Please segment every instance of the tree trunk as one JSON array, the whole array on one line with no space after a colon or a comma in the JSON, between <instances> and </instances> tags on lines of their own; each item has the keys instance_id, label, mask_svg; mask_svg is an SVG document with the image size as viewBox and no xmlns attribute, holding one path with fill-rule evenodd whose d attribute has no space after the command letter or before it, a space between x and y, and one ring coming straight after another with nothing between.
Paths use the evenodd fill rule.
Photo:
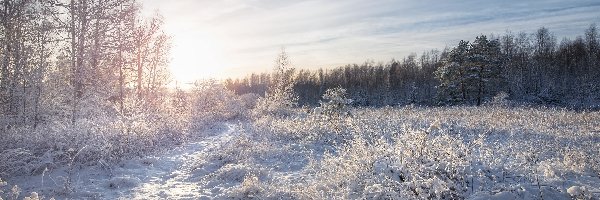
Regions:
<instances>
[{"instance_id":1,"label":"tree trunk","mask_svg":"<svg viewBox=\"0 0 600 200\"><path fill-rule=\"evenodd\" d=\"M479 68L478 87L477 104L477 106L480 106L482 102L482 98L484 91L484 81L483 72L484 68L482 64Z\"/></svg>"},{"instance_id":2,"label":"tree trunk","mask_svg":"<svg viewBox=\"0 0 600 200\"><path fill-rule=\"evenodd\" d=\"M118 40L119 44L118 49L118 56L119 76L119 105L120 113L123 114L124 107L123 103L124 95L124 82L123 61L123 41L122 32L121 28L122 22L119 22L118 31Z\"/></svg>"},{"instance_id":3,"label":"tree trunk","mask_svg":"<svg viewBox=\"0 0 600 200\"><path fill-rule=\"evenodd\" d=\"M142 49L142 42L137 42L137 53L136 57L137 71L137 94L138 100L141 100L143 95L142 90L143 70L143 64L141 59Z\"/></svg>"}]
</instances>

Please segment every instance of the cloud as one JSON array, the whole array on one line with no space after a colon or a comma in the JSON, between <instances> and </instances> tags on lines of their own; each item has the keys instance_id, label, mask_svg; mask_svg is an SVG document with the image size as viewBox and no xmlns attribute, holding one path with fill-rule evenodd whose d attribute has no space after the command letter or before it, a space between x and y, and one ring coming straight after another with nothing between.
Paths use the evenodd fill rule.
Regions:
<instances>
[{"instance_id":1,"label":"cloud","mask_svg":"<svg viewBox=\"0 0 600 200\"><path fill-rule=\"evenodd\" d=\"M600 22L600 2L594 0L572 1L480 1L470 0L458 2L425 0L417 1L382 0L377 1L361 0L332 1L328 0L232 0L211 1L181 0L175 1L147 0L143 2L147 9L159 8L165 17L168 28L174 36L189 39L198 33L215 41L213 45L218 46L225 58L221 66L224 76L239 76L249 72L262 72L271 69L272 61L281 47L286 47L298 67L306 68L336 65L343 63L359 63L369 59L387 61L392 58L401 58L413 52L420 52L434 48L442 48L453 45L460 39L471 40L478 34L503 33L507 30L531 32L542 26L550 28L559 38L579 36L590 23Z\"/></svg>"}]
</instances>

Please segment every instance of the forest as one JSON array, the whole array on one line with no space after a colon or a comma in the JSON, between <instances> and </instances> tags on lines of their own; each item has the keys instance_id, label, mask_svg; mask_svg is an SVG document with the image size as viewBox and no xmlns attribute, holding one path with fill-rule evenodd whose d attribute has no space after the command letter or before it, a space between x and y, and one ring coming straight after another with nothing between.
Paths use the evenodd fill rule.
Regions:
<instances>
[{"instance_id":1,"label":"forest","mask_svg":"<svg viewBox=\"0 0 600 200\"><path fill-rule=\"evenodd\" d=\"M123 114L135 112L135 107L155 110L168 94L166 87L170 80L167 66L169 58L170 38L162 29L163 19L158 13L146 18L141 13L141 4L131 0L89 1L41 1L27 0L17 1L5 0L1 2L0 51L0 102L2 117L2 130L15 125L30 125L35 127L41 123L57 120L75 122L80 119L102 112L117 112Z\"/></svg>"},{"instance_id":2,"label":"forest","mask_svg":"<svg viewBox=\"0 0 600 200\"><path fill-rule=\"evenodd\" d=\"M509 32L502 35L480 35L471 42L464 40L452 47L424 52L420 55L414 54L409 55L400 60L392 60L386 63L371 61L360 64L353 64L334 68L311 70L299 68L295 70L295 82L294 91L298 93L300 105L313 106L318 105L320 98L328 88L341 87L347 89L350 98L354 100L354 105L379 107L389 105L407 105L411 104L431 106L444 105L480 105L497 97L503 97L515 103L583 109L597 109L600 96L600 80L596 78L600 75L600 47L598 31L596 25L592 23L583 35L575 38L561 38L560 43L551 31L543 27L532 33L521 32L516 34ZM271 83L271 75L267 73L250 75L244 78L226 80L226 86L238 94L254 93L263 95Z\"/></svg>"}]
</instances>

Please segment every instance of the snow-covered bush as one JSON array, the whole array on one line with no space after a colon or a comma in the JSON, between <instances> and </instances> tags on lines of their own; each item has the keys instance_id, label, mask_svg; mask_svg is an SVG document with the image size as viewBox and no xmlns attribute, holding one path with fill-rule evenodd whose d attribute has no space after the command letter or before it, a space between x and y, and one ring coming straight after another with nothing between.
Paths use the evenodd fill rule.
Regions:
<instances>
[{"instance_id":1,"label":"snow-covered bush","mask_svg":"<svg viewBox=\"0 0 600 200\"><path fill-rule=\"evenodd\" d=\"M259 198L263 195L264 190L265 190L263 185L260 182L259 178L254 175L249 174L245 176L240 186L236 188L235 188L224 195L228 198L239 199L261 199L263 198Z\"/></svg>"},{"instance_id":2,"label":"snow-covered bush","mask_svg":"<svg viewBox=\"0 0 600 200\"><path fill-rule=\"evenodd\" d=\"M591 193L586 187L582 186L572 186L567 189L567 194L568 192L570 196L575 199L593 199L593 197Z\"/></svg>"},{"instance_id":3,"label":"snow-covered bush","mask_svg":"<svg viewBox=\"0 0 600 200\"><path fill-rule=\"evenodd\" d=\"M326 154L321 162L310 166L311 170L316 172L315 179L310 182L308 187L316 194L325 194L316 198L328 198L343 197L348 199L365 198L394 199L402 198L453 199L463 197L466 186L467 169L469 165L466 147L460 140L447 136L434 136L425 134L421 131L411 130L405 130L406 132L393 141L382 140L371 143L360 138L355 139L352 143L344 146L334 154Z\"/></svg>"},{"instance_id":4,"label":"snow-covered bush","mask_svg":"<svg viewBox=\"0 0 600 200\"><path fill-rule=\"evenodd\" d=\"M2 197L4 193L4 192L3 188L9 184L5 181L3 181L0 177L0 199L2 199Z\"/></svg>"},{"instance_id":5,"label":"snow-covered bush","mask_svg":"<svg viewBox=\"0 0 600 200\"><path fill-rule=\"evenodd\" d=\"M0 200L4 199L1 197L5 196L7 200L8 199L18 199L20 194L22 190L16 185L15 185L8 191L9 190L5 191L3 189L8 186L7 182L1 180L0 178Z\"/></svg>"},{"instance_id":6,"label":"snow-covered bush","mask_svg":"<svg viewBox=\"0 0 600 200\"><path fill-rule=\"evenodd\" d=\"M142 156L169 146L181 143L188 138L189 114L176 111L168 99L173 96L167 94L166 99L158 100L152 102L136 101L129 98L124 102L125 109L121 112L116 108L106 105L95 105L89 102L82 102L86 107L80 110L82 115L73 123L69 116L55 116L48 121L44 121L34 126L25 125L12 127L0 133L0 159L0 176L9 177L20 175L39 174L47 170L53 170L72 163L77 166L82 165L105 165L136 156Z\"/></svg>"},{"instance_id":7,"label":"snow-covered bush","mask_svg":"<svg viewBox=\"0 0 600 200\"><path fill-rule=\"evenodd\" d=\"M331 121L313 115L303 116L298 114L285 118L265 116L254 120L250 126L244 128L248 133L247 142L256 144L261 143L269 145L248 145L236 149L241 152L253 152L243 159L244 164L248 162L270 174L260 181L261 197L270 197L273 193L299 199L329 199L333 198L352 199L414 199L515 198L520 199L569 197L564 181L587 177L597 177L599 155L596 130L600 125L598 113L577 112L556 109L489 106L485 107L437 107L431 108L407 106L409 107L358 108L352 112L353 116ZM284 163L282 168L278 161L288 161L283 158L275 156L270 148L276 148L302 155L303 161L299 166ZM291 175L302 177L291 182L286 177ZM598 184L585 183L586 189ZM281 168L293 171L277 172ZM290 146L301 147L285 149Z\"/></svg>"},{"instance_id":8,"label":"snow-covered bush","mask_svg":"<svg viewBox=\"0 0 600 200\"><path fill-rule=\"evenodd\" d=\"M281 98L279 94L266 94L266 97L261 97L257 99L255 108L254 108L252 113L254 118L258 118L265 115L284 116L289 116L293 114L294 110L293 108L297 106L296 98Z\"/></svg>"},{"instance_id":9,"label":"snow-covered bush","mask_svg":"<svg viewBox=\"0 0 600 200\"><path fill-rule=\"evenodd\" d=\"M20 195L22 191L17 185L12 186L10 190L11 191L4 191L4 188L8 186L8 183L0 178L0 200L7 199L16 199L20 198ZM30 192L32 193L28 196L23 197L23 200L43 200L44 198L43 196L39 196L37 192ZM54 200L54 198L50 198L50 200Z\"/></svg>"},{"instance_id":10,"label":"snow-covered bush","mask_svg":"<svg viewBox=\"0 0 600 200\"><path fill-rule=\"evenodd\" d=\"M506 198L512 199L597 198L597 178L600 155L597 130L600 125L599 112L577 112L561 109L486 106L482 107L408 107L355 108L351 117L342 117L337 120L323 120L322 115L303 114L299 109L287 117L267 115L237 124L238 128L229 135L218 136L219 144L207 144L206 151L211 153L198 155L190 165L188 181L196 183L215 198L302 199L475 199ZM162 124L170 114L145 110L116 118L97 116L78 121L75 125L58 122L45 124L35 129L28 127L13 128L2 136L0 156L11 163L0 163L0 169L8 175L38 173L74 162L74 166L100 164L149 153L161 146L168 146L176 144L165 131ZM205 116L215 113L222 117L227 116L227 112L206 111ZM185 134L173 134L184 139L191 135ZM222 106L220 110L229 110L227 106Z\"/></svg>"},{"instance_id":11,"label":"snow-covered bush","mask_svg":"<svg viewBox=\"0 0 600 200\"><path fill-rule=\"evenodd\" d=\"M353 100L348 98L345 88L337 87L326 90L322 97L323 101L320 102L321 106L314 109L314 114L321 114L327 117L332 118L338 118L349 114L349 107Z\"/></svg>"},{"instance_id":12,"label":"snow-covered bush","mask_svg":"<svg viewBox=\"0 0 600 200\"><path fill-rule=\"evenodd\" d=\"M248 96L243 100L238 96L221 84L214 81L206 81L204 82L197 82L191 94L191 98L193 103L191 110L192 123L195 128L200 129L215 123L239 117L245 117L247 113L249 104L252 103L251 96Z\"/></svg>"},{"instance_id":13,"label":"snow-covered bush","mask_svg":"<svg viewBox=\"0 0 600 200\"><path fill-rule=\"evenodd\" d=\"M251 110L249 109L254 109L256 106L257 102L260 97L260 96L254 93L248 93L246 94L240 95L239 99L240 98L242 102L242 103L246 109Z\"/></svg>"}]
</instances>

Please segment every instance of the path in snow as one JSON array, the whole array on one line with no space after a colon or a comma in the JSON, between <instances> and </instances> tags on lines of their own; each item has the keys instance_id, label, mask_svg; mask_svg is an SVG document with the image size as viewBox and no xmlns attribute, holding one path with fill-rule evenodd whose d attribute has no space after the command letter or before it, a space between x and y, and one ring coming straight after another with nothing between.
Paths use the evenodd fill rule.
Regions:
<instances>
[{"instance_id":1,"label":"path in snow","mask_svg":"<svg viewBox=\"0 0 600 200\"><path fill-rule=\"evenodd\" d=\"M135 187L129 189L132 193L121 196L130 199L146 199L150 198L171 199L197 199L202 197L200 186L197 182L189 182L189 178L194 167L195 159L203 154L208 154L214 151L218 151L218 149L233 138L237 134L235 126L231 124L226 124L225 130L213 136L208 137L200 141L190 142L166 153L155 157L149 157L141 162L149 164L147 168L136 169L132 172L125 170L122 175L140 175L141 183Z\"/></svg>"},{"instance_id":2,"label":"path in snow","mask_svg":"<svg viewBox=\"0 0 600 200\"><path fill-rule=\"evenodd\" d=\"M78 199L201 199L202 195L201 185L196 182L190 182L188 178L194 166L194 162L196 157L216 151L239 133L234 124L225 124L213 131L212 136L202 137L196 141L191 141L156 155L123 161L116 165L109 167L91 166L76 170L72 176L73 190L70 194L64 194L64 181L67 176L66 167L53 170L42 175L14 177L12 184L19 185L23 191L22 195L27 195L34 191L48 198L53 196L57 199L69 198Z\"/></svg>"}]
</instances>

